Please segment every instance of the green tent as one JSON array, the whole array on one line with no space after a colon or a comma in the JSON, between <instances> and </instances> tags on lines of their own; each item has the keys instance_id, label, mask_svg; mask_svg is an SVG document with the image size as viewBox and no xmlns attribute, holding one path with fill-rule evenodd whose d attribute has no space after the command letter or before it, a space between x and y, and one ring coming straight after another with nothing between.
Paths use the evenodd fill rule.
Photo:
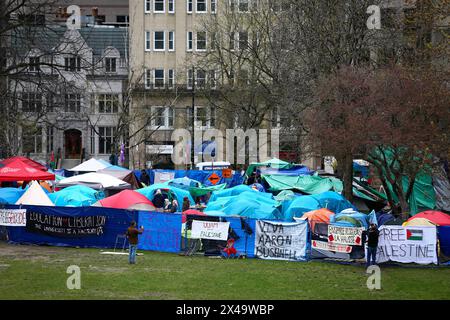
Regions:
<instances>
[{"instance_id":1,"label":"green tent","mask_svg":"<svg viewBox=\"0 0 450 320\"><path fill-rule=\"evenodd\" d=\"M210 192L212 192L225 189L226 187L226 183L222 183L224 184L221 184L213 186L206 186L202 185L198 187L189 187L189 191L190 193L194 198L197 197L205 195Z\"/></svg>"},{"instance_id":2,"label":"green tent","mask_svg":"<svg viewBox=\"0 0 450 320\"><path fill-rule=\"evenodd\" d=\"M246 176L250 176L253 171L258 167L268 167L280 169L288 169L292 167L292 166L293 165L288 162L275 158L259 163L251 163L247 169L246 172Z\"/></svg>"},{"instance_id":3,"label":"green tent","mask_svg":"<svg viewBox=\"0 0 450 320\"><path fill-rule=\"evenodd\" d=\"M300 191L304 193L311 194L316 194L321 193L332 190L337 192L341 192L343 188L342 181L336 178L332 177L308 176L297 176L275 175L262 175L262 177L270 186L270 191L292 190L292 189Z\"/></svg>"}]
</instances>

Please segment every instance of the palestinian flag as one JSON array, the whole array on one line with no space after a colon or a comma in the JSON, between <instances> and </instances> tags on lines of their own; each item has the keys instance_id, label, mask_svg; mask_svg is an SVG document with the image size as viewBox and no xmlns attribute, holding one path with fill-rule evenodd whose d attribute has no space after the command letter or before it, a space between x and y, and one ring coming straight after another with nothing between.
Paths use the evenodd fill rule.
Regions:
<instances>
[{"instance_id":1,"label":"palestinian flag","mask_svg":"<svg viewBox=\"0 0 450 320\"><path fill-rule=\"evenodd\" d=\"M407 233L407 240L413 240L422 241L423 239L423 230L409 230L408 228Z\"/></svg>"}]
</instances>

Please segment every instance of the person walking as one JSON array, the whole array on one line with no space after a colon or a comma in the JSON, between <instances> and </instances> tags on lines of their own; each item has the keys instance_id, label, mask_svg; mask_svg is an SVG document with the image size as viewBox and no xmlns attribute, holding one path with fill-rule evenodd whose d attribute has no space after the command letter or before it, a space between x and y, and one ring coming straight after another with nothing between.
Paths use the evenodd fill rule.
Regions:
<instances>
[{"instance_id":1,"label":"person walking","mask_svg":"<svg viewBox=\"0 0 450 320\"><path fill-rule=\"evenodd\" d=\"M366 267L368 267L371 265L375 265L376 263L376 255L379 237L379 231L377 227L374 223L371 223L368 231L367 242Z\"/></svg>"},{"instance_id":2,"label":"person walking","mask_svg":"<svg viewBox=\"0 0 450 320\"><path fill-rule=\"evenodd\" d=\"M144 229L142 226L139 230L136 227L136 222L132 221L129 228L127 230L126 234L128 239L129 245L129 264L135 264L136 262L136 255L138 240L138 235L143 233Z\"/></svg>"},{"instance_id":3,"label":"person walking","mask_svg":"<svg viewBox=\"0 0 450 320\"><path fill-rule=\"evenodd\" d=\"M152 201L155 207L157 212L163 212L164 210L164 199L165 199L160 189L157 189L154 197Z\"/></svg>"}]
</instances>

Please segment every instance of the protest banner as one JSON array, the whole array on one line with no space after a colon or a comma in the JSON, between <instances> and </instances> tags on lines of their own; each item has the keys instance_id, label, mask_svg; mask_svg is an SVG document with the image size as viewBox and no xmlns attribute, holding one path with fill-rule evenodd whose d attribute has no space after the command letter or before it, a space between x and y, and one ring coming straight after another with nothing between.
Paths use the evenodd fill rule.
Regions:
<instances>
[{"instance_id":1,"label":"protest banner","mask_svg":"<svg viewBox=\"0 0 450 320\"><path fill-rule=\"evenodd\" d=\"M0 209L0 225L3 226L26 226L26 209Z\"/></svg>"},{"instance_id":2,"label":"protest banner","mask_svg":"<svg viewBox=\"0 0 450 320\"><path fill-rule=\"evenodd\" d=\"M256 223L255 256L262 259L273 260L284 260L299 261L306 260L306 248L308 231L308 225L307 221L303 221L294 223L284 223L259 220Z\"/></svg>"},{"instance_id":3,"label":"protest banner","mask_svg":"<svg viewBox=\"0 0 450 320\"><path fill-rule=\"evenodd\" d=\"M362 246L362 233L364 228L347 227L343 227L331 225L328 225L328 241L329 243L345 245L357 245Z\"/></svg>"},{"instance_id":4,"label":"protest banner","mask_svg":"<svg viewBox=\"0 0 450 320\"><path fill-rule=\"evenodd\" d=\"M196 239L203 239L218 240L227 241L228 237L228 232L230 223L228 222L201 221L197 220L192 220L191 238Z\"/></svg>"},{"instance_id":5,"label":"protest banner","mask_svg":"<svg viewBox=\"0 0 450 320\"><path fill-rule=\"evenodd\" d=\"M351 253L352 249L352 247L348 245L343 245L331 243L323 241L312 240L312 248L315 249L329 251L343 253Z\"/></svg>"},{"instance_id":6,"label":"protest banner","mask_svg":"<svg viewBox=\"0 0 450 320\"><path fill-rule=\"evenodd\" d=\"M437 253L436 249L437 239L436 227L413 227L391 226L383 226L380 228L379 241L377 251L376 262L380 263L388 261L394 261L404 263L409 263L428 264L432 263L437 264Z\"/></svg>"}]
</instances>

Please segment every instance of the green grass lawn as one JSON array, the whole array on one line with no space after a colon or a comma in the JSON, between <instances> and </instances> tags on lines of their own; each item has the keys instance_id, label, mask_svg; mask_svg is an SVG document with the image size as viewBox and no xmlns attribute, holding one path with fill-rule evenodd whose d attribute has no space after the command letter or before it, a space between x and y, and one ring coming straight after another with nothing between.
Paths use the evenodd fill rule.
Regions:
<instances>
[{"instance_id":1,"label":"green grass lawn","mask_svg":"<svg viewBox=\"0 0 450 320\"><path fill-rule=\"evenodd\" d=\"M127 256L102 255L98 249L84 249L0 244L0 299L201 299L249 299L253 300L274 299L450 299L450 268L420 268L382 267L381 290L369 291L366 286L367 276L364 267L321 262L309 262L303 263L247 259L231 260L209 258L201 256L187 257L171 254L152 252L143 252L144 256L138 256L136 265L128 265ZM78 265L81 269L81 290L68 290L65 282L69 276L66 272L68 265Z\"/></svg>"}]
</instances>

